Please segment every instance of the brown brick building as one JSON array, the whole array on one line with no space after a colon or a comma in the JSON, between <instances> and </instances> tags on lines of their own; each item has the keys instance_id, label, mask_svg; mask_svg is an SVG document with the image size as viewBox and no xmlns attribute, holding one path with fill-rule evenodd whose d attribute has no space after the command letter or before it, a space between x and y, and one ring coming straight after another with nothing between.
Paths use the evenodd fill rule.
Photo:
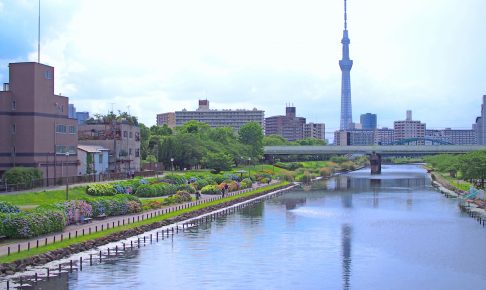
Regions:
<instances>
[{"instance_id":1,"label":"brown brick building","mask_svg":"<svg viewBox=\"0 0 486 290\"><path fill-rule=\"evenodd\" d=\"M36 167L42 170L45 178L77 175L77 123L75 119L68 118L68 98L54 94L54 67L32 62L24 63L9 63L9 83L3 83L3 91L0 91L0 174L9 168L17 166Z\"/></svg>"}]
</instances>

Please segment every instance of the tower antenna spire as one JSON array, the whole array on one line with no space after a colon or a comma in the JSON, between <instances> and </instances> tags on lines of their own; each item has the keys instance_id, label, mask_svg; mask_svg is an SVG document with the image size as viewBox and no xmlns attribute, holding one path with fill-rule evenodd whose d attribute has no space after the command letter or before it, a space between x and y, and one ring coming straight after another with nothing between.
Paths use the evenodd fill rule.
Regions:
<instances>
[{"instance_id":1,"label":"tower antenna spire","mask_svg":"<svg viewBox=\"0 0 486 290\"><path fill-rule=\"evenodd\" d=\"M40 29L41 19L40 12L41 14L41 9L40 4L41 6L41 1L39 0L38 3L38 63L40 63Z\"/></svg>"},{"instance_id":2,"label":"tower antenna spire","mask_svg":"<svg viewBox=\"0 0 486 290\"><path fill-rule=\"evenodd\" d=\"M344 0L344 27L346 31L347 29L347 2L348 1Z\"/></svg>"}]
</instances>

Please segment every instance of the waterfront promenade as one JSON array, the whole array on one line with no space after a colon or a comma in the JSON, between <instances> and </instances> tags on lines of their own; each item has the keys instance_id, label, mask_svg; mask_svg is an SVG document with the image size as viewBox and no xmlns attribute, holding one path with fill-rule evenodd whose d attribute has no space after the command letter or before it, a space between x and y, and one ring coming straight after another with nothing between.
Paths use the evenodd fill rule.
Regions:
<instances>
[{"instance_id":1,"label":"waterfront promenade","mask_svg":"<svg viewBox=\"0 0 486 290\"><path fill-rule=\"evenodd\" d=\"M41 236L29 239L17 240L8 240L0 245L0 256L3 256L35 248L78 237L134 223L179 210L192 207L201 204L221 199L222 195L202 195L200 199L201 200L172 205L158 209L151 210L135 214L119 216L109 217L102 219L93 219L91 223L72 225L68 226L61 232ZM266 186L268 184L254 184L252 188L232 192L225 194L225 197L238 195L252 190Z\"/></svg>"}]
</instances>

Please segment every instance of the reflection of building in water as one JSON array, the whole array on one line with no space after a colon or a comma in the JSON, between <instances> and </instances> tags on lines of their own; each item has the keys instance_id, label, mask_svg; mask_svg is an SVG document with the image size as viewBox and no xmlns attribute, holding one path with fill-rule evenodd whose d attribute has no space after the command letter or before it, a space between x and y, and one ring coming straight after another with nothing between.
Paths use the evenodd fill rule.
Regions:
<instances>
[{"instance_id":1,"label":"reflection of building in water","mask_svg":"<svg viewBox=\"0 0 486 290\"><path fill-rule=\"evenodd\" d=\"M379 206L379 193L381 186L381 179L370 179L370 186L372 190L373 194L373 206L374 208L378 208Z\"/></svg>"},{"instance_id":2,"label":"reflection of building in water","mask_svg":"<svg viewBox=\"0 0 486 290\"><path fill-rule=\"evenodd\" d=\"M427 179L422 177L412 178L402 178L404 179L397 178L393 178L371 179L367 176L363 178L360 178L356 176L341 175L331 179L328 183L327 190L344 192L346 191L359 192L374 191L372 192L379 191L388 190L391 188L399 189L400 188L404 188L416 190L417 189L424 189L427 183Z\"/></svg>"},{"instance_id":3,"label":"reflection of building in water","mask_svg":"<svg viewBox=\"0 0 486 290\"><path fill-rule=\"evenodd\" d=\"M352 229L349 224L343 224L342 227L341 237L342 249L342 255L343 277L343 289L350 289L351 264L352 260L351 255L351 249Z\"/></svg>"}]
</instances>

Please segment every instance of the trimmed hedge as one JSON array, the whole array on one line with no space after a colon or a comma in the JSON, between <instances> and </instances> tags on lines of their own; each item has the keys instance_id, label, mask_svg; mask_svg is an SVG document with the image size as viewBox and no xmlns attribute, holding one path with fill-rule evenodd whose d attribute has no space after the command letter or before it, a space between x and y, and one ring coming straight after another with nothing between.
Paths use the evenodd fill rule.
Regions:
<instances>
[{"instance_id":1,"label":"trimmed hedge","mask_svg":"<svg viewBox=\"0 0 486 290\"><path fill-rule=\"evenodd\" d=\"M8 238L30 238L54 232L62 231L64 229L66 222L65 214L62 210L50 209L37 209L32 212L28 213L23 212L19 213L0 213L0 234L4 235Z\"/></svg>"},{"instance_id":2,"label":"trimmed hedge","mask_svg":"<svg viewBox=\"0 0 486 290\"><path fill-rule=\"evenodd\" d=\"M177 185L183 184L187 184L188 180L183 175L173 174L167 174L169 175L165 175L164 178L165 179L172 181L175 184L179 184Z\"/></svg>"},{"instance_id":3,"label":"trimmed hedge","mask_svg":"<svg viewBox=\"0 0 486 290\"><path fill-rule=\"evenodd\" d=\"M95 196L112 196L118 193L115 189L113 184L101 183L97 184L92 184L87 186L86 188L86 192L88 195Z\"/></svg>"}]
</instances>

